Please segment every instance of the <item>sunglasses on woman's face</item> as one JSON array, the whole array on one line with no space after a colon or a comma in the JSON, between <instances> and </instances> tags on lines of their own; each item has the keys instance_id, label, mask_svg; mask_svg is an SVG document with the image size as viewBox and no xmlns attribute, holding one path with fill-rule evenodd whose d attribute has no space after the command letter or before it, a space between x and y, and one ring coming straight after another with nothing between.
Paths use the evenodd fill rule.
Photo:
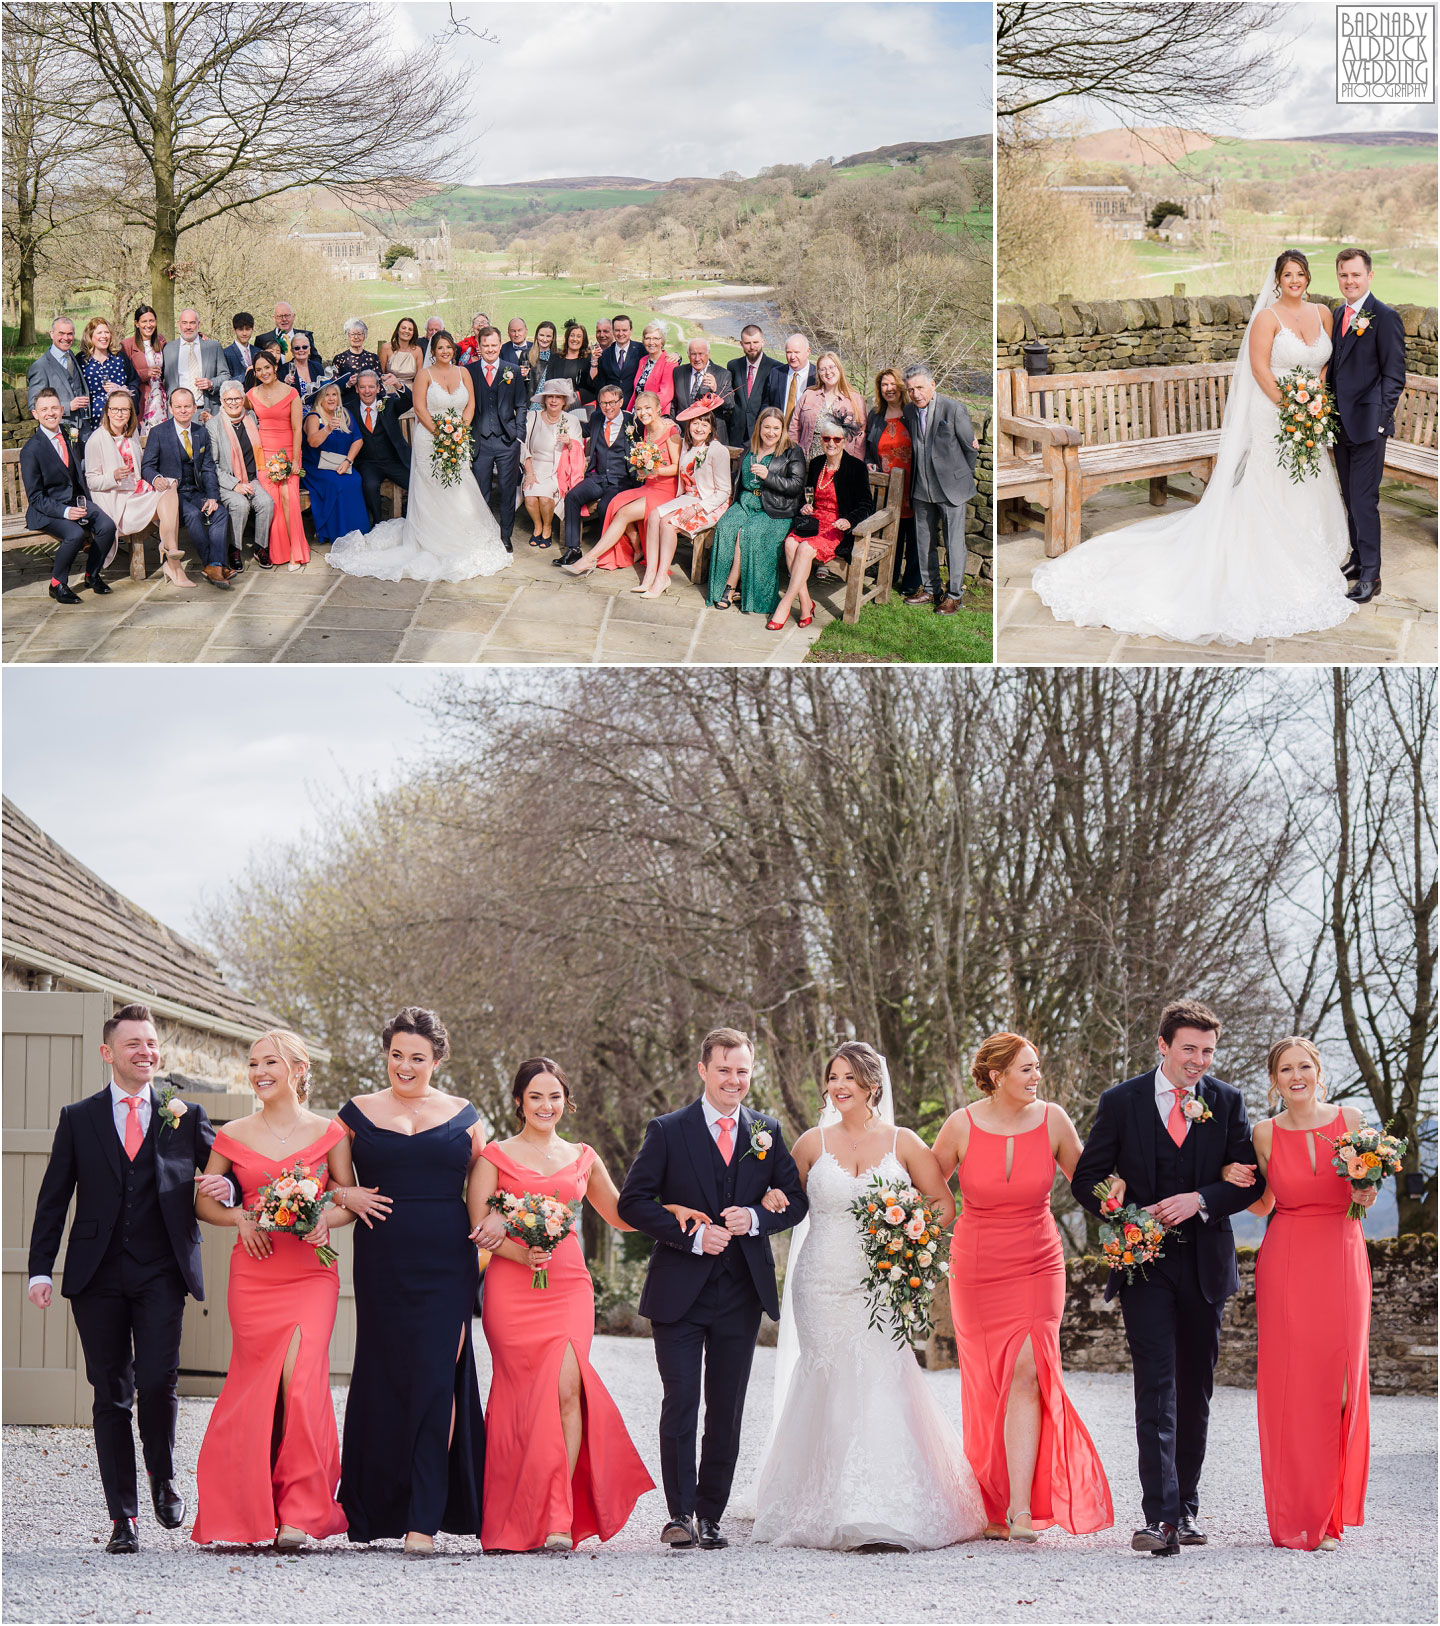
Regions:
<instances>
[{"instance_id":1,"label":"sunglasses on woman's face","mask_svg":"<svg viewBox=\"0 0 1440 1626\"><path fill-rule=\"evenodd\" d=\"M842 445L844 442L844 436L820 436L820 442L824 445Z\"/></svg>"}]
</instances>

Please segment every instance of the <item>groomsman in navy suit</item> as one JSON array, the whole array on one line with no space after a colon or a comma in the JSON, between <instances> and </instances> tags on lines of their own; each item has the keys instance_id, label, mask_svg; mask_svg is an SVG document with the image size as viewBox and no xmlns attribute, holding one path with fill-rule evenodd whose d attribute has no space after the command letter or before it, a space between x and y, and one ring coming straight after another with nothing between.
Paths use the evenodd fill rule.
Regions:
<instances>
[{"instance_id":1,"label":"groomsman in navy suit","mask_svg":"<svg viewBox=\"0 0 1440 1626\"><path fill-rule=\"evenodd\" d=\"M156 1519L167 1530L181 1526L186 1507L174 1480L173 1458L182 1321L186 1295L204 1300L195 1190L233 1207L240 1195L228 1175L203 1175L215 1134L202 1106L182 1102L166 1111L153 1085L160 1059L157 1032L147 1006L133 1003L115 1012L102 1028L101 1058L111 1067L112 1081L96 1094L62 1107L37 1200L28 1261L28 1298L41 1311L52 1303L53 1272L72 1196L76 1206L64 1260L61 1295L69 1301L92 1389L95 1451L112 1527L107 1553L138 1552L137 1483L132 1416L137 1400L140 1437Z\"/></svg>"},{"instance_id":2,"label":"groomsman in navy suit","mask_svg":"<svg viewBox=\"0 0 1440 1626\"><path fill-rule=\"evenodd\" d=\"M637 375L646 354L643 346L633 340L631 319L621 313L612 319L613 343L604 349L600 358L597 377L597 389L608 383L617 384L621 390L622 406L629 402L634 392Z\"/></svg>"},{"instance_id":3,"label":"groomsman in navy suit","mask_svg":"<svg viewBox=\"0 0 1440 1626\"><path fill-rule=\"evenodd\" d=\"M170 417L150 430L142 461L142 476L151 483L167 480L178 487L181 521L200 558L206 580L219 589L230 591L230 577L238 572L225 564L230 522L226 508L220 503L218 473L206 426L194 420L195 401L190 389L181 386L170 392Z\"/></svg>"},{"instance_id":4,"label":"groomsman in navy suit","mask_svg":"<svg viewBox=\"0 0 1440 1626\"><path fill-rule=\"evenodd\" d=\"M783 369L777 366L771 372L764 386L762 406L775 406L782 411L787 429L791 418L803 392L817 381L816 367L809 359L809 341L799 333L788 336L785 346L786 365Z\"/></svg>"},{"instance_id":5,"label":"groomsman in navy suit","mask_svg":"<svg viewBox=\"0 0 1440 1626\"><path fill-rule=\"evenodd\" d=\"M492 474L499 484L496 515L502 540L507 552L513 552L512 537L521 449L526 427L528 400L525 384L518 365L502 360L500 331L492 326L482 329L479 335L480 358L466 365L474 386L476 406L472 427L475 450L472 467L482 495L489 504Z\"/></svg>"},{"instance_id":6,"label":"groomsman in navy suit","mask_svg":"<svg viewBox=\"0 0 1440 1626\"><path fill-rule=\"evenodd\" d=\"M64 404L56 390L47 385L37 391L31 407L38 427L21 450L20 469L27 500L26 526L32 531L53 535L60 543L52 567L49 595L62 604L78 604L80 599L68 585L68 576L82 547L89 541L84 583L100 594L112 592L99 573L115 541L115 523L88 498L81 476L78 437L72 440L61 428Z\"/></svg>"},{"instance_id":7,"label":"groomsman in navy suit","mask_svg":"<svg viewBox=\"0 0 1440 1626\"><path fill-rule=\"evenodd\" d=\"M592 417L589 439L589 450L584 478L566 494L564 507L565 527L565 549L551 564L561 566L575 563L581 556L581 507L589 503L602 515L611 499L623 489L637 489L638 481L627 461L632 442L627 433L634 420L622 410L621 386L612 382L601 387L597 401L599 413Z\"/></svg>"}]
</instances>

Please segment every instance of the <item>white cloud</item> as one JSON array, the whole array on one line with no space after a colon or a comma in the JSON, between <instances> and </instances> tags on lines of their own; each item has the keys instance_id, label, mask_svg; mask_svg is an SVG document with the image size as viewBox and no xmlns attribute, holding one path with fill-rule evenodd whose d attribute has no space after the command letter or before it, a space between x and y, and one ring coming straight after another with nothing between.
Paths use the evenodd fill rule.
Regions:
<instances>
[{"instance_id":1,"label":"white cloud","mask_svg":"<svg viewBox=\"0 0 1440 1626\"><path fill-rule=\"evenodd\" d=\"M620 3L575 5L565 0L539 0L527 5L456 5L463 18L500 36L495 46L460 40L452 48L471 64L473 124L484 129L468 179L479 185L586 175L617 175L661 180L735 170L748 175L775 162L806 162L908 139L938 139L982 132L990 123L990 11L986 4L701 4L624 0ZM444 25L444 6L404 6L415 35L434 34Z\"/></svg>"}]
</instances>

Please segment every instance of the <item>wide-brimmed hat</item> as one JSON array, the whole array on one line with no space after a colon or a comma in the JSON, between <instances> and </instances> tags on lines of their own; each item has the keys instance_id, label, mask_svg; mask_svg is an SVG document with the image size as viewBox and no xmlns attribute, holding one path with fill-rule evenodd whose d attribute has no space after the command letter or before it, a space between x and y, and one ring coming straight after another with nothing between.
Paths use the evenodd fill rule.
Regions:
<instances>
[{"instance_id":1,"label":"wide-brimmed hat","mask_svg":"<svg viewBox=\"0 0 1440 1626\"><path fill-rule=\"evenodd\" d=\"M724 403L724 399L721 395L712 392L704 395L676 415L675 422L685 422L700 416L715 413Z\"/></svg>"},{"instance_id":2,"label":"wide-brimmed hat","mask_svg":"<svg viewBox=\"0 0 1440 1626\"><path fill-rule=\"evenodd\" d=\"M563 377L545 379L535 390L535 395L537 399L550 395L560 395L568 402L575 394L575 389L571 381Z\"/></svg>"}]
</instances>

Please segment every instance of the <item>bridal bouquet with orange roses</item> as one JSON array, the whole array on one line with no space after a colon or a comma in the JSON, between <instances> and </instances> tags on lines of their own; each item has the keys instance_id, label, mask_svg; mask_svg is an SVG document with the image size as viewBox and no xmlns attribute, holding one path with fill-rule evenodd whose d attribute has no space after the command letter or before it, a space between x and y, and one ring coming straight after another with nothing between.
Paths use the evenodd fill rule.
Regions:
<instances>
[{"instance_id":1,"label":"bridal bouquet with orange roses","mask_svg":"<svg viewBox=\"0 0 1440 1626\"><path fill-rule=\"evenodd\" d=\"M867 1268L866 1293L872 1327L885 1330L902 1346L926 1341L933 1331L932 1294L948 1275L949 1263L943 1252L944 1232L935 1203L912 1186L895 1184L877 1172L850 1208L859 1224L861 1245Z\"/></svg>"},{"instance_id":2,"label":"bridal bouquet with orange roses","mask_svg":"<svg viewBox=\"0 0 1440 1626\"><path fill-rule=\"evenodd\" d=\"M1279 462L1296 484L1319 474L1325 451L1336 441L1336 416L1331 392L1318 376L1300 366L1278 377L1280 425L1276 437Z\"/></svg>"},{"instance_id":3,"label":"bridal bouquet with orange roses","mask_svg":"<svg viewBox=\"0 0 1440 1626\"><path fill-rule=\"evenodd\" d=\"M579 1220L583 1205L580 1199L567 1203L557 1198L531 1192L513 1193L497 1192L489 1198L489 1205L504 1221L508 1235L525 1247L537 1247L552 1252L574 1229ZM532 1274L532 1289L548 1289L548 1270L542 1266Z\"/></svg>"},{"instance_id":4,"label":"bridal bouquet with orange roses","mask_svg":"<svg viewBox=\"0 0 1440 1626\"><path fill-rule=\"evenodd\" d=\"M439 485L449 488L460 483L471 464L470 432L457 408L448 408L436 415L431 456L431 470Z\"/></svg>"},{"instance_id":5,"label":"bridal bouquet with orange roses","mask_svg":"<svg viewBox=\"0 0 1440 1626\"><path fill-rule=\"evenodd\" d=\"M1131 1284L1136 1269L1148 1280L1145 1266L1164 1257L1163 1245L1169 1228L1145 1209L1135 1204L1116 1205L1111 1192L1111 1180L1107 1178L1091 1189L1101 1204L1102 1222L1099 1228L1102 1256L1112 1269L1124 1271L1127 1285Z\"/></svg>"},{"instance_id":6,"label":"bridal bouquet with orange roses","mask_svg":"<svg viewBox=\"0 0 1440 1626\"><path fill-rule=\"evenodd\" d=\"M1333 1149L1332 1167L1336 1173L1349 1179L1353 1191L1361 1192L1370 1187L1378 1187L1389 1177L1401 1172L1408 1142L1366 1124L1356 1129L1344 1132L1329 1143ZM1366 1208L1353 1200L1347 1208L1347 1219L1362 1219Z\"/></svg>"},{"instance_id":7,"label":"bridal bouquet with orange roses","mask_svg":"<svg viewBox=\"0 0 1440 1626\"><path fill-rule=\"evenodd\" d=\"M332 1193L322 1190L310 1165L297 1161L292 1167L284 1168L259 1188L246 1212L263 1231L287 1233L302 1239L314 1230L324 1210L335 1202ZM326 1267L334 1266L339 1256L327 1243L315 1247L316 1258Z\"/></svg>"}]
</instances>

